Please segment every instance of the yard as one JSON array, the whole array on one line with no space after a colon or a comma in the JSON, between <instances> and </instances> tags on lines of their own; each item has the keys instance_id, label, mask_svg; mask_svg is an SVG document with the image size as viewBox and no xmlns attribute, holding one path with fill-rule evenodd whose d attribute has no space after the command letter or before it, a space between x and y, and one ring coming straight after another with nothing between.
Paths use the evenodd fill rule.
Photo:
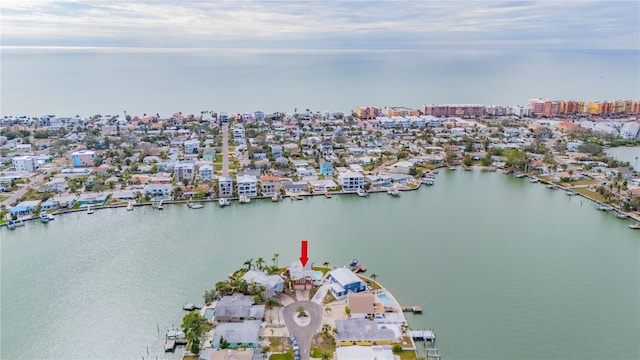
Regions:
<instances>
[{"instance_id":1,"label":"yard","mask_svg":"<svg viewBox=\"0 0 640 360\"><path fill-rule=\"evenodd\" d=\"M272 354L269 358L269 360L292 360L294 359L293 355L291 351L288 352L279 354Z\"/></svg>"},{"instance_id":2,"label":"yard","mask_svg":"<svg viewBox=\"0 0 640 360\"><path fill-rule=\"evenodd\" d=\"M605 202L605 200L603 196L596 192L590 190L586 188L581 188L577 189L571 189L575 192L585 196L596 201L601 202Z\"/></svg>"}]
</instances>

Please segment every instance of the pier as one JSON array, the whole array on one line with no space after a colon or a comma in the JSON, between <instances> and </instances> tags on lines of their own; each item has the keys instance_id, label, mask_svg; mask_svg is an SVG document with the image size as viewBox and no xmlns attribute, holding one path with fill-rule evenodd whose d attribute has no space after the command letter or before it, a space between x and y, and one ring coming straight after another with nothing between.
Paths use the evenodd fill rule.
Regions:
<instances>
[{"instance_id":1,"label":"pier","mask_svg":"<svg viewBox=\"0 0 640 360\"><path fill-rule=\"evenodd\" d=\"M427 330L413 330L409 331L409 336L414 339L420 340L427 341L435 342L436 338L436 336L435 332L431 329Z\"/></svg>"},{"instance_id":2,"label":"pier","mask_svg":"<svg viewBox=\"0 0 640 360\"><path fill-rule=\"evenodd\" d=\"M403 312L412 312L417 314L421 314L422 312L422 307L420 306L403 306L402 309Z\"/></svg>"}]
</instances>

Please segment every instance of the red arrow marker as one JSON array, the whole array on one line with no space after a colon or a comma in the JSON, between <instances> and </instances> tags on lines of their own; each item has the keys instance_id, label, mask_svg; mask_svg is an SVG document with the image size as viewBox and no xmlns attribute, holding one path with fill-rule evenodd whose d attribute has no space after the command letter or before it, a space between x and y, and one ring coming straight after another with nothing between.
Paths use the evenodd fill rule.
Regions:
<instances>
[{"instance_id":1,"label":"red arrow marker","mask_svg":"<svg viewBox=\"0 0 640 360\"><path fill-rule=\"evenodd\" d=\"M299 259L303 267L306 266L307 263L309 259L308 256L308 244L307 240L302 240L301 243L301 256Z\"/></svg>"}]
</instances>

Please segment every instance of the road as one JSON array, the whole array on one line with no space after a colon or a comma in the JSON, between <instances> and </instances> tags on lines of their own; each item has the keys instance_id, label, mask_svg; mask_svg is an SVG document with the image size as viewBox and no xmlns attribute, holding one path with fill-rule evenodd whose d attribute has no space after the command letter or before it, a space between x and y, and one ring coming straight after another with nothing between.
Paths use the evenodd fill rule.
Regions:
<instances>
[{"instance_id":1,"label":"road","mask_svg":"<svg viewBox=\"0 0 640 360\"><path fill-rule=\"evenodd\" d=\"M286 325L290 333L295 336L300 347L300 352L301 360L306 360L310 359L310 352L311 342L314 335L319 329L322 321L323 313L323 307L316 303L311 301L297 301L284 307L283 312L283 317ZM304 326L298 325L295 320L298 306L303 306L311 318L308 325Z\"/></svg>"},{"instance_id":2,"label":"road","mask_svg":"<svg viewBox=\"0 0 640 360\"><path fill-rule=\"evenodd\" d=\"M2 202L2 205L4 205L8 208L28 191L29 189L33 188L37 188L42 181L46 175L44 174L40 174L30 179L31 181L25 186L21 187L17 190L12 193L9 197Z\"/></svg>"}]
</instances>

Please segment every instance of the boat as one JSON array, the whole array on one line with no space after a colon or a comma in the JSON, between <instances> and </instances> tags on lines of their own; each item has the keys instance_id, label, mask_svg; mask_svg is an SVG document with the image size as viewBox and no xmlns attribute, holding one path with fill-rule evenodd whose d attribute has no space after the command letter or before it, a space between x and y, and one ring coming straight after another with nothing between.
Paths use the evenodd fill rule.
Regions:
<instances>
[{"instance_id":1,"label":"boat","mask_svg":"<svg viewBox=\"0 0 640 360\"><path fill-rule=\"evenodd\" d=\"M92 206L88 206L86 212L88 214L93 214L94 212L94 210L90 207Z\"/></svg>"},{"instance_id":2,"label":"boat","mask_svg":"<svg viewBox=\"0 0 640 360\"><path fill-rule=\"evenodd\" d=\"M545 186L549 189L550 189L554 190L557 189L557 185L552 183L548 184Z\"/></svg>"},{"instance_id":3,"label":"boat","mask_svg":"<svg viewBox=\"0 0 640 360\"><path fill-rule=\"evenodd\" d=\"M596 209L602 211L610 211L611 209L610 207L604 204L600 203L599 202L596 206Z\"/></svg>"},{"instance_id":4,"label":"boat","mask_svg":"<svg viewBox=\"0 0 640 360\"><path fill-rule=\"evenodd\" d=\"M243 195L240 195L239 198L239 203L244 204L250 203L251 199L247 196Z\"/></svg>"},{"instance_id":5,"label":"boat","mask_svg":"<svg viewBox=\"0 0 640 360\"><path fill-rule=\"evenodd\" d=\"M162 200L158 201L160 202L154 203L154 207L159 210L163 210L163 202Z\"/></svg>"},{"instance_id":6,"label":"boat","mask_svg":"<svg viewBox=\"0 0 640 360\"><path fill-rule=\"evenodd\" d=\"M280 194L276 194L278 193L274 194L271 197L272 202L278 202L282 199L281 198Z\"/></svg>"},{"instance_id":7,"label":"boat","mask_svg":"<svg viewBox=\"0 0 640 360\"><path fill-rule=\"evenodd\" d=\"M572 191L567 191L566 194L568 196L574 196L578 194Z\"/></svg>"},{"instance_id":8,"label":"boat","mask_svg":"<svg viewBox=\"0 0 640 360\"><path fill-rule=\"evenodd\" d=\"M55 219L54 215L50 214L47 214L47 216L49 220L50 221L55 220Z\"/></svg>"},{"instance_id":9,"label":"boat","mask_svg":"<svg viewBox=\"0 0 640 360\"><path fill-rule=\"evenodd\" d=\"M421 179L421 183L427 185L433 185L435 182L435 177L432 175L427 175Z\"/></svg>"},{"instance_id":10,"label":"boat","mask_svg":"<svg viewBox=\"0 0 640 360\"><path fill-rule=\"evenodd\" d=\"M128 211L132 211L133 209L133 202L129 202L127 205L126 210Z\"/></svg>"},{"instance_id":11,"label":"boat","mask_svg":"<svg viewBox=\"0 0 640 360\"><path fill-rule=\"evenodd\" d=\"M391 190L390 188L387 192L388 195L395 197L399 197L401 194L402 193L398 190L397 189Z\"/></svg>"},{"instance_id":12,"label":"boat","mask_svg":"<svg viewBox=\"0 0 640 360\"><path fill-rule=\"evenodd\" d=\"M620 219L626 219L630 217L626 214L622 212L618 212L616 215L617 218Z\"/></svg>"},{"instance_id":13,"label":"boat","mask_svg":"<svg viewBox=\"0 0 640 360\"><path fill-rule=\"evenodd\" d=\"M18 227L22 227L26 225L25 224L22 220L18 219L16 220L9 220L8 225L7 225L10 230L13 230Z\"/></svg>"},{"instance_id":14,"label":"boat","mask_svg":"<svg viewBox=\"0 0 640 360\"><path fill-rule=\"evenodd\" d=\"M449 166L448 169L451 170L456 170L456 167L454 166Z\"/></svg>"},{"instance_id":15,"label":"boat","mask_svg":"<svg viewBox=\"0 0 640 360\"><path fill-rule=\"evenodd\" d=\"M360 197L368 197L369 193L366 190L362 189L358 188L360 189L357 189L356 194Z\"/></svg>"},{"instance_id":16,"label":"boat","mask_svg":"<svg viewBox=\"0 0 640 360\"><path fill-rule=\"evenodd\" d=\"M364 272L366 271L366 267L360 263L357 259L352 259L352 261L348 264L348 268L355 273Z\"/></svg>"},{"instance_id":17,"label":"boat","mask_svg":"<svg viewBox=\"0 0 640 360\"><path fill-rule=\"evenodd\" d=\"M526 176L526 174L521 173L519 173L517 174L516 175L517 178L522 178Z\"/></svg>"},{"instance_id":18,"label":"boat","mask_svg":"<svg viewBox=\"0 0 640 360\"><path fill-rule=\"evenodd\" d=\"M191 209L200 209L204 207L205 206L199 203L193 203L190 198L190 200L187 202L187 206Z\"/></svg>"},{"instance_id":19,"label":"boat","mask_svg":"<svg viewBox=\"0 0 640 360\"><path fill-rule=\"evenodd\" d=\"M325 192L324 195L326 198L330 198L332 197L331 193L327 192Z\"/></svg>"},{"instance_id":20,"label":"boat","mask_svg":"<svg viewBox=\"0 0 640 360\"><path fill-rule=\"evenodd\" d=\"M539 181L539 179L535 177L530 177L529 181L532 183L538 183Z\"/></svg>"},{"instance_id":21,"label":"boat","mask_svg":"<svg viewBox=\"0 0 640 360\"><path fill-rule=\"evenodd\" d=\"M637 222L633 224L630 224L628 227L631 229L637 230L640 229L640 223Z\"/></svg>"},{"instance_id":22,"label":"boat","mask_svg":"<svg viewBox=\"0 0 640 360\"><path fill-rule=\"evenodd\" d=\"M40 221L43 223L48 223L49 221L49 219L48 214L47 214L44 212L42 212L40 216Z\"/></svg>"},{"instance_id":23,"label":"boat","mask_svg":"<svg viewBox=\"0 0 640 360\"><path fill-rule=\"evenodd\" d=\"M230 203L229 199L225 198L220 198L219 200L219 204L221 207L228 206Z\"/></svg>"}]
</instances>

